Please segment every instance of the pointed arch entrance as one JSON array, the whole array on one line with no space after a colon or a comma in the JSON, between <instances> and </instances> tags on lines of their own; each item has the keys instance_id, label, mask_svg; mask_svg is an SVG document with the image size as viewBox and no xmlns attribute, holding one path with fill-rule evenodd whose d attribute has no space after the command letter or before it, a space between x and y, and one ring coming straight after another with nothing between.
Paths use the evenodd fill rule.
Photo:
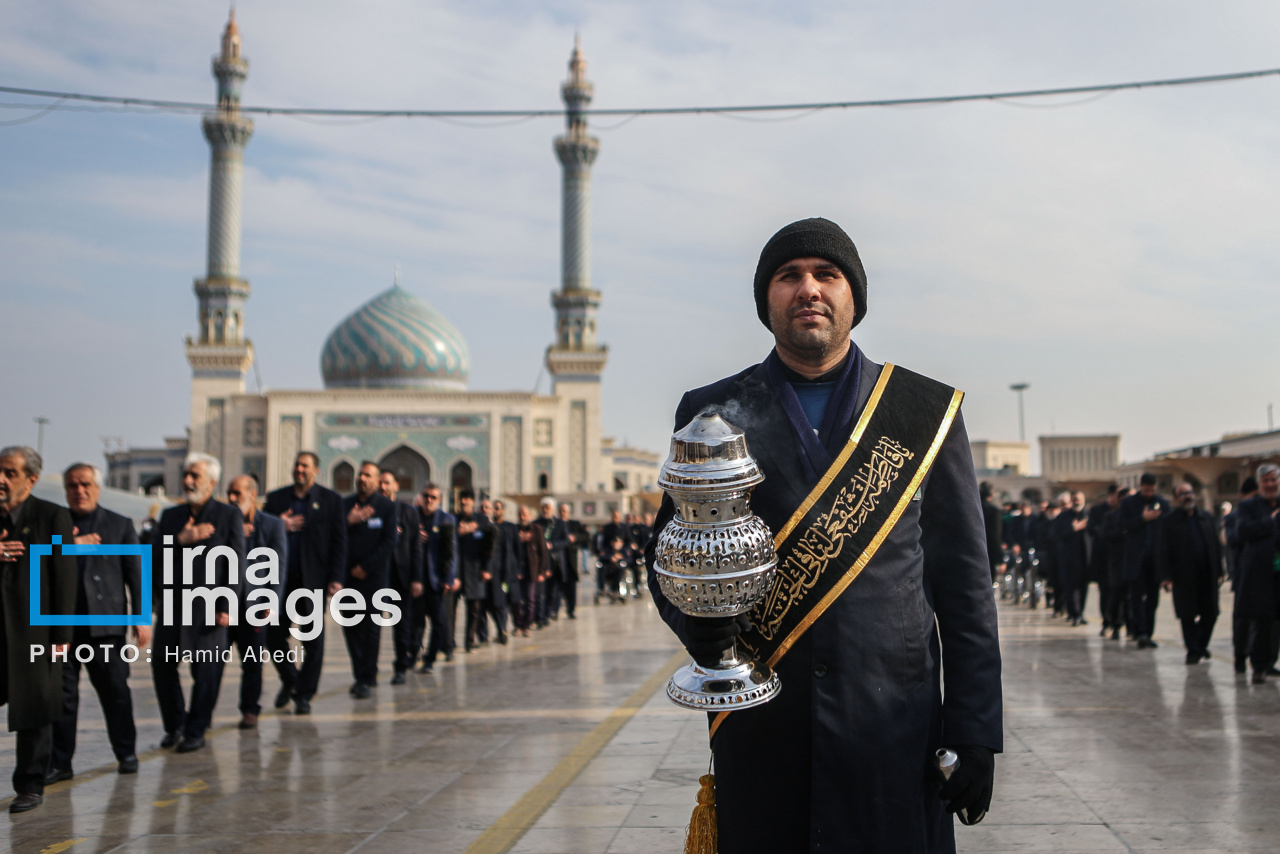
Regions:
<instances>
[{"instance_id":1,"label":"pointed arch entrance","mask_svg":"<svg viewBox=\"0 0 1280 854\"><path fill-rule=\"evenodd\" d=\"M401 445L382 457L378 464L383 471L390 471L395 475L401 492L407 492L410 496L417 495L430 478L430 464L423 456L411 448Z\"/></svg>"},{"instance_id":2,"label":"pointed arch entrance","mask_svg":"<svg viewBox=\"0 0 1280 854\"><path fill-rule=\"evenodd\" d=\"M467 461L459 461L452 468L450 473L451 493L455 508L457 504L458 495L462 490L473 489L473 468Z\"/></svg>"}]
</instances>

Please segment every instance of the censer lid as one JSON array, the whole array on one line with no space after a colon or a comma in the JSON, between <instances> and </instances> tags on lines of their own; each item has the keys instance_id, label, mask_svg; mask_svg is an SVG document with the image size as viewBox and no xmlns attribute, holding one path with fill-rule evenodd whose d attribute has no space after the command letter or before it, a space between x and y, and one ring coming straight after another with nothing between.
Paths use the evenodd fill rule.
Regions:
<instances>
[{"instance_id":1,"label":"censer lid","mask_svg":"<svg viewBox=\"0 0 1280 854\"><path fill-rule=\"evenodd\" d=\"M755 460L748 451L745 434L717 414L702 413L672 436L670 455L661 469L658 485L664 489L712 488L716 489L747 488L760 483L764 478Z\"/></svg>"}]
</instances>

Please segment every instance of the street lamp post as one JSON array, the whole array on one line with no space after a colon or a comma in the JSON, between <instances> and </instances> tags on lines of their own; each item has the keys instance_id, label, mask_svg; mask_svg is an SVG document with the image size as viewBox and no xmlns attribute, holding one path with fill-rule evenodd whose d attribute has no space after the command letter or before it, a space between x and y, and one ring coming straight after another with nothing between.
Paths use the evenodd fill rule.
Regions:
<instances>
[{"instance_id":1,"label":"street lamp post","mask_svg":"<svg viewBox=\"0 0 1280 854\"><path fill-rule=\"evenodd\" d=\"M1023 398L1023 392L1029 388L1029 383L1019 383L1011 384L1009 388L1017 393L1018 397L1019 429L1020 442L1025 442L1025 428Z\"/></svg>"},{"instance_id":2,"label":"street lamp post","mask_svg":"<svg viewBox=\"0 0 1280 854\"><path fill-rule=\"evenodd\" d=\"M37 452L43 459L43 439L45 426L51 422L49 418L42 416L38 416L34 419L38 426L38 443Z\"/></svg>"}]
</instances>

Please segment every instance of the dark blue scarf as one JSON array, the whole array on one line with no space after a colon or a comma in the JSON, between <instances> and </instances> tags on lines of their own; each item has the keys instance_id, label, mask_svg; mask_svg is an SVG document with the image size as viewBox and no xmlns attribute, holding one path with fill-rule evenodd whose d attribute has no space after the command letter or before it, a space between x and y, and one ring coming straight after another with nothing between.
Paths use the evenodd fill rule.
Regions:
<instances>
[{"instance_id":1,"label":"dark blue scarf","mask_svg":"<svg viewBox=\"0 0 1280 854\"><path fill-rule=\"evenodd\" d=\"M862 354L856 343L851 342L850 349L825 411L822 424L815 433L787 376L787 370L774 349L765 360L770 383L790 422L802 449L801 456L810 485L815 483L829 468L852 433L855 411L859 395L862 363Z\"/></svg>"}]
</instances>

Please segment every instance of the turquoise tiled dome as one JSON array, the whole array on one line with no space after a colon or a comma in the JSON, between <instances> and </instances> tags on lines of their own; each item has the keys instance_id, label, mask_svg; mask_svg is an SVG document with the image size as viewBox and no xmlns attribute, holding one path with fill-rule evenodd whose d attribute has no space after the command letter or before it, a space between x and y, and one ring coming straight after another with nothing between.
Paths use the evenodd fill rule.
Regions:
<instances>
[{"instance_id":1,"label":"turquoise tiled dome","mask_svg":"<svg viewBox=\"0 0 1280 854\"><path fill-rule=\"evenodd\" d=\"M470 364L468 347L462 335L445 317L397 284L367 303L345 319L330 333L322 352L321 365L325 388L400 388L442 390L465 390Z\"/></svg>"}]
</instances>

